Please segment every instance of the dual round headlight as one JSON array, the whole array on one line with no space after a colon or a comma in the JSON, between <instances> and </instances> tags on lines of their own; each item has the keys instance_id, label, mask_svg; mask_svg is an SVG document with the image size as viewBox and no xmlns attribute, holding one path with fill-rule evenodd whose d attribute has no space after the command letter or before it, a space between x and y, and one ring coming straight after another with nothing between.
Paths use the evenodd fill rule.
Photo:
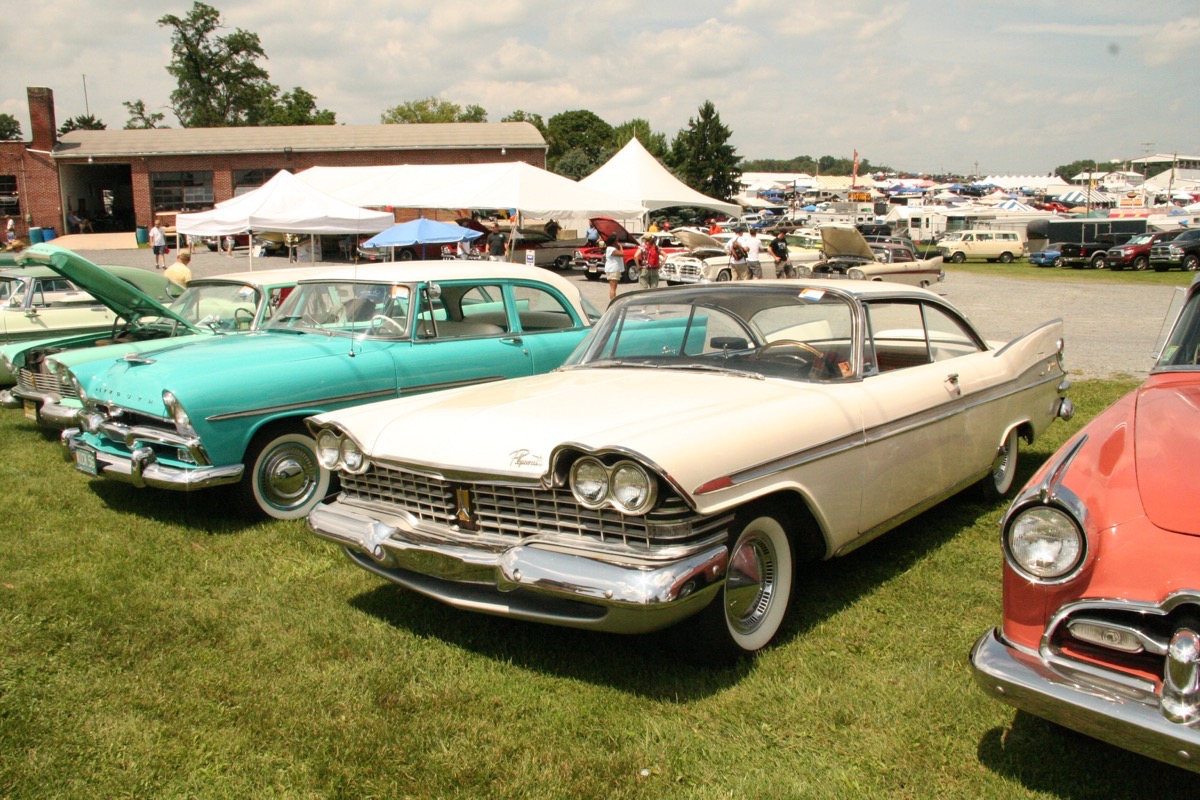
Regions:
<instances>
[{"instance_id":1,"label":"dual round headlight","mask_svg":"<svg viewBox=\"0 0 1200 800\"><path fill-rule=\"evenodd\" d=\"M362 474L370 464L361 449L354 440L347 436L341 435L332 429L326 428L318 433L316 439L317 458L321 466L329 470L341 469L352 474Z\"/></svg>"},{"instance_id":2,"label":"dual round headlight","mask_svg":"<svg viewBox=\"0 0 1200 800\"><path fill-rule=\"evenodd\" d=\"M1037 505L1018 512L1005 529L1005 551L1012 566L1033 580L1047 582L1057 581L1071 574L1081 565L1086 554L1086 539L1081 529L1069 514L1054 506Z\"/></svg>"},{"instance_id":3,"label":"dual round headlight","mask_svg":"<svg viewBox=\"0 0 1200 800\"><path fill-rule=\"evenodd\" d=\"M608 505L627 515L639 515L648 512L653 506L657 496L657 482L640 464L627 460L621 460L609 466L593 456L584 456L575 461L571 468L569 479L571 489L577 501L586 508L597 509Z\"/></svg>"}]
</instances>

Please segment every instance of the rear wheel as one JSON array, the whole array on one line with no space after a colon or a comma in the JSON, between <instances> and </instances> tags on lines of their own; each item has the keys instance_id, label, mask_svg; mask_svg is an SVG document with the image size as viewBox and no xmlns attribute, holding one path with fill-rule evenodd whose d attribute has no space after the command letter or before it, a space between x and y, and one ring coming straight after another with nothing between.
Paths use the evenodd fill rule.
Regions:
<instances>
[{"instance_id":1,"label":"rear wheel","mask_svg":"<svg viewBox=\"0 0 1200 800\"><path fill-rule=\"evenodd\" d=\"M569 268L571 264L571 257L564 255L556 258L553 265L555 270L565 270Z\"/></svg>"},{"instance_id":2,"label":"rear wheel","mask_svg":"<svg viewBox=\"0 0 1200 800\"><path fill-rule=\"evenodd\" d=\"M732 274L728 269L724 269L719 271L715 279L718 282L726 282L732 280Z\"/></svg>"},{"instance_id":3,"label":"rear wheel","mask_svg":"<svg viewBox=\"0 0 1200 800\"><path fill-rule=\"evenodd\" d=\"M982 481L981 486L985 499L990 500L996 500L1005 497L1012 489L1015 479L1019 457L1019 431L1014 427L1009 433L1004 443L999 449L993 461L989 476Z\"/></svg>"},{"instance_id":4,"label":"rear wheel","mask_svg":"<svg viewBox=\"0 0 1200 800\"><path fill-rule=\"evenodd\" d=\"M999 258L1000 263L1007 264L1013 262L1013 254L1006 252L1000 255Z\"/></svg>"},{"instance_id":5,"label":"rear wheel","mask_svg":"<svg viewBox=\"0 0 1200 800\"><path fill-rule=\"evenodd\" d=\"M600 273L589 271L585 271L585 276L587 280L592 281L599 281L600 277Z\"/></svg>"},{"instance_id":6,"label":"rear wheel","mask_svg":"<svg viewBox=\"0 0 1200 800\"><path fill-rule=\"evenodd\" d=\"M1103 253L1100 253L1093 256L1090 261L1089 266L1093 269L1103 269L1105 265L1105 257Z\"/></svg>"},{"instance_id":7,"label":"rear wheel","mask_svg":"<svg viewBox=\"0 0 1200 800\"><path fill-rule=\"evenodd\" d=\"M245 461L247 472L238 485L244 505L276 519L296 519L304 517L328 493L332 478L331 472L320 467L315 454L315 440L298 429L278 428L261 432L251 443Z\"/></svg>"}]
</instances>

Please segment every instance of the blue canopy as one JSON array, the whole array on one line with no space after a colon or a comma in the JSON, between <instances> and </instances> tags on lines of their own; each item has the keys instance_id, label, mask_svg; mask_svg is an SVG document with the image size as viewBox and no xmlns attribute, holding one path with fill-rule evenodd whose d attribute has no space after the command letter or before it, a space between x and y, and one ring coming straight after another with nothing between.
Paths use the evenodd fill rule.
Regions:
<instances>
[{"instance_id":1,"label":"blue canopy","mask_svg":"<svg viewBox=\"0 0 1200 800\"><path fill-rule=\"evenodd\" d=\"M362 246L371 248L395 246L407 246L417 244L446 244L473 240L481 236L482 232L463 227L453 223L445 223L421 217L417 219L395 225L368 239Z\"/></svg>"}]
</instances>

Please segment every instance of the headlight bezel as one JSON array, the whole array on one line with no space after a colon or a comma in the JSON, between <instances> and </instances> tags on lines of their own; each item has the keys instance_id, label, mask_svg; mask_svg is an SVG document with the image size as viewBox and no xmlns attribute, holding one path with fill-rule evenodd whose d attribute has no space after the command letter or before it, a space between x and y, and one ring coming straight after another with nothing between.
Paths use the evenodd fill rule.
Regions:
<instances>
[{"instance_id":1,"label":"headlight bezel","mask_svg":"<svg viewBox=\"0 0 1200 800\"><path fill-rule=\"evenodd\" d=\"M1088 540L1083 526L1069 509L1055 503L1035 503L1019 509L1009 516L1003 529L1002 542L1005 560L1015 572L1030 581L1046 585L1057 585L1071 580L1081 571L1088 558ZM1034 565L1032 555L1036 550L1049 546L1065 550L1068 556L1059 565L1052 567L1038 567ZM1047 535L1047 527L1052 525L1055 536ZM1016 537L1038 540L1021 542ZM1043 531L1040 535L1031 525Z\"/></svg>"},{"instance_id":2,"label":"headlight bezel","mask_svg":"<svg viewBox=\"0 0 1200 800\"><path fill-rule=\"evenodd\" d=\"M178 433L182 435L195 436L196 432L184 407L175 395L169 390L163 390L162 399L170 418L174 424Z\"/></svg>"},{"instance_id":3,"label":"headlight bezel","mask_svg":"<svg viewBox=\"0 0 1200 800\"><path fill-rule=\"evenodd\" d=\"M571 465L568 475L568 485L576 501L585 508L592 510L611 508L627 516L643 516L653 509L658 500L659 482L654 472L642 464L629 458L620 458L608 464L602 457L592 454L579 456ZM621 491L622 486L628 488L631 484L623 483L622 476L634 478L636 502L629 502ZM591 483L593 488L584 488Z\"/></svg>"},{"instance_id":4,"label":"headlight bezel","mask_svg":"<svg viewBox=\"0 0 1200 800\"><path fill-rule=\"evenodd\" d=\"M343 431L334 426L320 428L314 432L314 448L317 461L322 468L331 471L341 471L354 475L359 475L369 471L372 461L359 443ZM357 460L353 457L347 458L348 453L356 456Z\"/></svg>"}]
</instances>

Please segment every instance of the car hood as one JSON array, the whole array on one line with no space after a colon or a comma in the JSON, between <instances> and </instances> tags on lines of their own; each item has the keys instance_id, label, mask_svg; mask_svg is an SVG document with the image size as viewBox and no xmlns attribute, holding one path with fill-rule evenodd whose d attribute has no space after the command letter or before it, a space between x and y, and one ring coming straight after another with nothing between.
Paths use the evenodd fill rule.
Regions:
<instances>
[{"instance_id":1,"label":"car hood","mask_svg":"<svg viewBox=\"0 0 1200 800\"><path fill-rule=\"evenodd\" d=\"M845 226L824 226L820 228L823 245L823 249L827 258L848 257L863 258L871 261L875 261L875 256L862 234L856 228Z\"/></svg>"},{"instance_id":2,"label":"car hood","mask_svg":"<svg viewBox=\"0 0 1200 800\"><path fill-rule=\"evenodd\" d=\"M156 316L175 321L194 331L196 327L129 282L96 265L72 251L51 244L39 244L25 250L19 256L23 264L37 264L45 266L63 276L94 296L104 305L121 317Z\"/></svg>"},{"instance_id":3,"label":"car hood","mask_svg":"<svg viewBox=\"0 0 1200 800\"><path fill-rule=\"evenodd\" d=\"M1138 392L1135 415L1134 442L1138 486L1143 506L1148 517L1158 528L1200 536L1200 517L1195 513L1194 500L1190 489L1200 471L1200 427L1195 423L1200 415L1200 377L1193 373L1152 376Z\"/></svg>"},{"instance_id":4,"label":"car hood","mask_svg":"<svg viewBox=\"0 0 1200 800\"><path fill-rule=\"evenodd\" d=\"M591 224L598 230L601 235L601 241L605 241L610 234L615 234L620 242L637 242L634 238L620 223L613 219L606 217L595 217L590 219Z\"/></svg>"},{"instance_id":5,"label":"car hood","mask_svg":"<svg viewBox=\"0 0 1200 800\"><path fill-rule=\"evenodd\" d=\"M72 370L92 399L154 414L162 414L162 390L170 390L191 409L206 414L219 407L224 410L237 409L250 395L261 396L290 392L288 400L302 401L310 391L313 396L352 392L355 386L333 387L327 385L338 370L326 368L316 362L337 358L365 368L370 358L349 358L352 347L356 354L377 351L380 343L314 333L251 332L237 335L169 340L163 346L116 359L83 363ZM357 377L348 373L343 379L365 381L365 372ZM388 385L394 384L394 373L384 376Z\"/></svg>"},{"instance_id":6,"label":"car hood","mask_svg":"<svg viewBox=\"0 0 1200 800\"><path fill-rule=\"evenodd\" d=\"M483 473L539 477L548 469L554 448L566 444L592 450L611 448L640 455L647 464L656 465L688 494L717 477L843 436L861 428L855 404L844 397L845 388L778 380L760 380L735 375L666 370L600 367L573 369L349 409L317 417L317 421L333 420L376 458ZM731 408L753 409L752 413L731 412Z\"/></svg>"},{"instance_id":7,"label":"car hood","mask_svg":"<svg viewBox=\"0 0 1200 800\"><path fill-rule=\"evenodd\" d=\"M680 228L672 230L673 234L691 250L704 249L711 249L724 250L723 245L717 240L710 235L694 228Z\"/></svg>"}]
</instances>

